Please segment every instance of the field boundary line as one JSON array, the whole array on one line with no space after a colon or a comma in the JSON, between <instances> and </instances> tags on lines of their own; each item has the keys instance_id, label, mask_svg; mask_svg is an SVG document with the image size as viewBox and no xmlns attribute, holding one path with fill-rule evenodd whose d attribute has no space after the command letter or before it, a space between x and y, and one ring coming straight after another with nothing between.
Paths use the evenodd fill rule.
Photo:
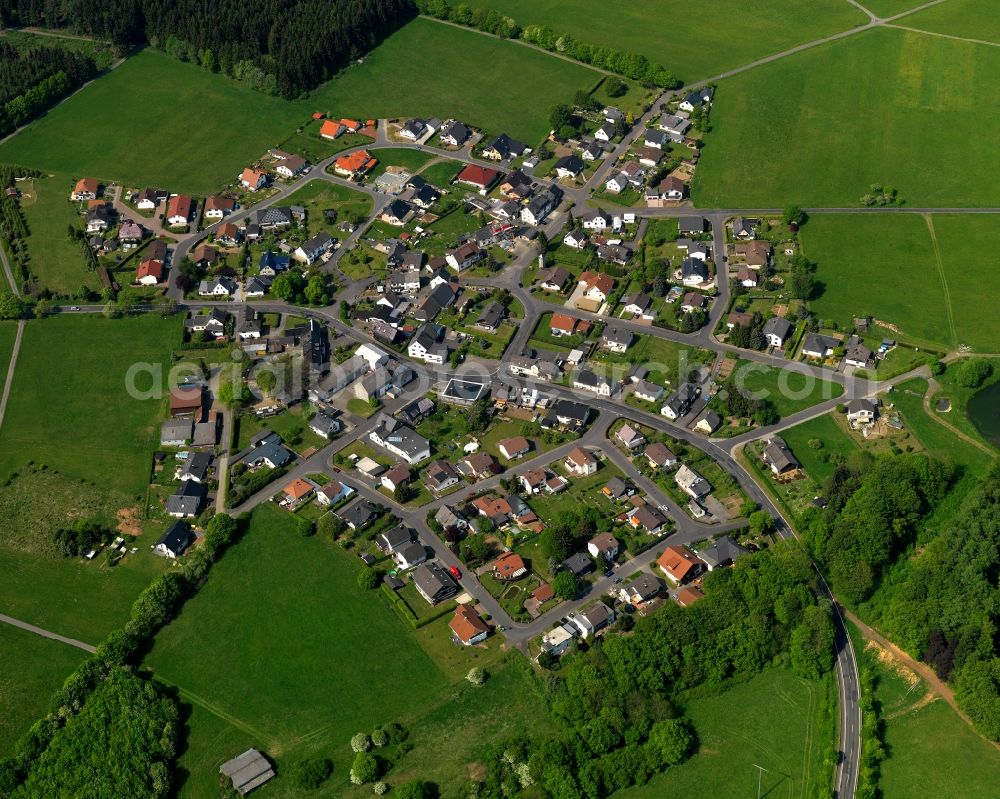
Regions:
<instances>
[{"instance_id":1,"label":"field boundary line","mask_svg":"<svg viewBox=\"0 0 1000 799\"><path fill-rule=\"evenodd\" d=\"M52 632L4 614L0 614L0 621L25 631L62 643L78 648L90 653L94 653L96 649L93 645Z\"/></svg>"},{"instance_id":2,"label":"field boundary line","mask_svg":"<svg viewBox=\"0 0 1000 799\"><path fill-rule=\"evenodd\" d=\"M891 28L908 32L941 38L959 42L996 47L1000 47L1000 43L984 40L964 37L916 28L908 26L891 23L887 23L884 27Z\"/></svg>"},{"instance_id":3,"label":"field boundary line","mask_svg":"<svg viewBox=\"0 0 1000 799\"><path fill-rule=\"evenodd\" d=\"M25 319L19 319L17 326L17 330L14 341L2 391L0 394L0 429L2 426L14 376L25 324Z\"/></svg>"},{"instance_id":4,"label":"field boundary line","mask_svg":"<svg viewBox=\"0 0 1000 799\"><path fill-rule=\"evenodd\" d=\"M211 702L183 687L157 676L160 680L176 687L181 696L204 709L238 729L254 736L263 742L267 742L271 744L268 748L273 750L275 740L258 730L248 723L230 714Z\"/></svg>"},{"instance_id":5,"label":"field boundary line","mask_svg":"<svg viewBox=\"0 0 1000 799\"><path fill-rule=\"evenodd\" d=\"M951 297L939 244L933 222L931 214L923 214L930 238L939 275L944 293L945 305L947 311L952 340L951 344L953 349L958 349L958 337L955 323Z\"/></svg>"},{"instance_id":6,"label":"field boundary line","mask_svg":"<svg viewBox=\"0 0 1000 799\"><path fill-rule=\"evenodd\" d=\"M591 65L557 52L553 52L532 43L523 41L519 38L509 39L468 26L446 20L442 20L432 16L421 14L417 17L423 19L478 34L498 41L514 43L553 57L599 73L606 76L618 77L617 73Z\"/></svg>"}]
</instances>

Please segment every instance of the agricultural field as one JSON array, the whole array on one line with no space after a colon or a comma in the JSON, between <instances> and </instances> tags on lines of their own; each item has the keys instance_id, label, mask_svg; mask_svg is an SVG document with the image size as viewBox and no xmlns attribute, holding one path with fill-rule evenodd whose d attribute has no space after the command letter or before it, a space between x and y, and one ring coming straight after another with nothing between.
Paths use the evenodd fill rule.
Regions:
<instances>
[{"instance_id":1,"label":"agricultural field","mask_svg":"<svg viewBox=\"0 0 1000 799\"><path fill-rule=\"evenodd\" d=\"M897 24L946 35L976 39L1000 44L1000 22L995 4L990 0L948 0L948 2L923 10L899 20Z\"/></svg>"},{"instance_id":2,"label":"agricultural field","mask_svg":"<svg viewBox=\"0 0 1000 799\"><path fill-rule=\"evenodd\" d=\"M470 8L495 9L514 18L522 27L531 24L548 25L558 35L568 33L577 40L642 54L652 62L662 64L688 83L701 80L802 43L867 23L867 17L850 5L834 0L821 0L804 5L793 0L717 0L698 9L698 24L688 25L690 8L683 0L641 0L617 7L611 12L606 4L593 0L571 3L561 0L544 4L527 0L472 0Z\"/></svg>"},{"instance_id":3,"label":"agricultural field","mask_svg":"<svg viewBox=\"0 0 1000 799\"><path fill-rule=\"evenodd\" d=\"M882 27L805 51L720 82L712 114L713 127L692 187L695 204L701 207L780 207L792 201L807 207L855 207L875 183L894 187L907 205L918 207L989 207L999 205L1000 166L990 146L1000 135L1000 119L981 110L1000 105L1000 83L979 79L1000 72L1000 49ZM955 94L955 85L978 85L975 93ZM945 138L926 135L929 130L948 131ZM873 119L880 120L876 131L870 126Z\"/></svg>"},{"instance_id":4,"label":"agricultural field","mask_svg":"<svg viewBox=\"0 0 1000 799\"><path fill-rule=\"evenodd\" d=\"M881 708L880 715L884 722L883 738L887 755L881 766L880 792L884 799L906 799L919 795L955 799L992 795L1000 781L1000 753L973 730L941 699L932 694L919 676L873 644L866 645L856 627L849 625L860 666L872 670L876 678L875 696Z\"/></svg>"},{"instance_id":5,"label":"agricultural field","mask_svg":"<svg viewBox=\"0 0 1000 799\"><path fill-rule=\"evenodd\" d=\"M62 316L27 322L0 440L0 476L6 476L30 461L52 468L68 478L88 480L100 488L133 497L144 494L153 449L158 442L159 420L166 401L133 399L126 391L126 375L133 364L149 364L165 373L171 347L180 342L181 320L148 316L113 320L92 316ZM137 378L137 388L148 389L150 379ZM58 375L58 385L53 384L53 375Z\"/></svg>"},{"instance_id":6,"label":"agricultural field","mask_svg":"<svg viewBox=\"0 0 1000 799\"><path fill-rule=\"evenodd\" d=\"M821 402L839 397L843 392L843 388L840 384L829 381L817 380L810 375L789 369L777 369L756 364L751 368L741 371L741 365L736 368L737 379L742 389L754 395L769 400L774 406L780 416L784 418Z\"/></svg>"},{"instance_id":7,"label":"agricultural field","mask_svg":"<svg viewBox=\"0 0 1000 799\"><path fill-rule=\"evenodd\" d=\"M495 133L504 131L534 147L549 130L548 117L553 104L571 102L575 91L593 89L602 75L583 65L571 63L525 47L425 19L416 19L390 36L359 65L353 65L314 93L311 103L325 109L336 109L337 113L379 117L436 116L443 119L451 116ZM497 83L497 75L504 75L502 86Z\"/></svg>"},{"instance_id":8,"label":"agricultural field","mask_svg":"<svg viewBox=\"0 0 1000 799\"><path fill-rule=\"evenodd\" d=\"M653 779L646 785L614 794L615 799L660 799L665 796L690 796L749 797L756 795L760 775L760 796L797 797L814 795L814 784L830 773L823 760L834 745L834 723L829 713L835 712L836 690L829 675L824 681L804 680L783 669L773 668L716 696L692 698L686 709L699 738L699 750L690 760ZM761 774L755 766L768 770Z\"/></svg>"},{"instance_id":9,"label":"agricultural field","mask_svg":"<svg viewBox=\"0 0 1000 799\"><path fill-rule=\"evenodd\" d=\"M100 289L100 282L96 274L87 270L85 256L79 243L69 240L66 229L71 225L82 230L83 221L75 204L68 200L73 183L64 173L24 182L20 185L22 196L20 203L29 231L26 243L29 256L28 268L40 285L62 295L73 296L83 287L92 290Z\"/></svg>"},{"instance_id":10,"label":"agricultural field","mask_svg":"<svg viewBox=\"0 0 1000 799\"><path fill-rule=\"evenodd\" d=\"M0 661L0 758L9 755L16 740L37 720L47 713L49 699L53 692L60 687L65 679L87 655L83 650L4 624L0 624L0 649L6 654Z\"/></svg>"},{"instance_id":11,"label":"agricultural field","mask_svg":"<svg viewBox=\"0 0 1000 799\"><path fill-rule=\"evenodd\" d=\"M866 0L861 4L867 9L883 19L899 14L905 13L919 6L924 4L927 0ZM900 20L900 24L907 24L907 22Z\"/></svg>"},{"instance_id":12,"label":"agricultural field","mask_svg":"<svg viewBox=\"0 0 1000 799\"><path fill-rule=\"evenodd\" d=\"M906 214L867 216L815 215L800 232L803 254L818 264L816 275L820 295L809 304L819 318L849 327L852 318L867 315L895 326L895 330L882 332L898 339L949 350L956 344L953 332L953 308L929 233L928 223L921 216ZM979 269L973 261L963 261L969 269ZM957 279L946 283L949 288L964 281ZM963 240L960 251L972 246ZM962 315L955 316L955 325Z\"/></svg>"},{"instance_id":13,"label":"agricultural field","mask_svg":"<svg viewBox=\"0 0 1000 799\"><path fill-rule=\"evenodd\" d=\"M277 759L279 776L267 791L276 798L299 795L281 775L282 769L302 755L320 754L334 758L334 775L315 796L369 796L372 788L350 788L347 778L352 734L394 721L405 725L413 748L393 768L388 779L398 784L417 776L440 783L444 795L453 795L468 777L465 765L479 748L495 738L514 733L542 699L526 671L514 664L496 664L485 687L474 689L455 675L466 672L450 651L440 666L434 659L438 644L418 643L414 632L376 591L364 592L355 585L358 562L332 542L297 536L281 510L264 505L254 513L248 533L217 563L207 584L160 635L145 663L157 677L178 686L181 700L192 708L186 749L180 755L180 767L188 773L178 795L201 797L217 791L218 763L254 744ZM239 660L242 678L236 682L217 679ZM256 600L265 593L269 600L263 606Z\"/></svg>"},{"instance_id":14,"label":"agricultural field","mask_svg":"<svg viewBox=\"0 0 1000 799\"><path fill-rule=\"evenodd\" d=\"M241 169L283 140L310 116L307 105L260 94L229 79L147 48L52 110L0 146L0 161L16 163L77 178L86 175L134 186L154 185L197 194L212 192L230 184Z\"/></svg>"},{"instance_id":15,"label":"agricultural field","mask_svg":"<svg viewBox=\"0 0 1000 799\"><path fill-rule=\"evenodd\" d=\"M0 321L0 387L5 382L16 335L16 322L10 321Z\"/></svg>"}]
</instances>

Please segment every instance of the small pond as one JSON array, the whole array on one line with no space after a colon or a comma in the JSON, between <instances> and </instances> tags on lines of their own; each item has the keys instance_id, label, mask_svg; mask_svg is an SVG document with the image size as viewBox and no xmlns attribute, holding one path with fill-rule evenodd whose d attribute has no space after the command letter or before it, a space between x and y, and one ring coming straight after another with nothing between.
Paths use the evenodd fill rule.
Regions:
<instances>
[{"instance_id":1,"label":"small pond","mask_svg":"<svg viewBox=\"0 0 1000 799\"><path fill-rule=\"evenodd\" d=\"M1000 382L996 382L976 394L969 401L967 407L968 416L976 428L985 438L996 446L1000 447Z\"/></svg>"}]
</instances>

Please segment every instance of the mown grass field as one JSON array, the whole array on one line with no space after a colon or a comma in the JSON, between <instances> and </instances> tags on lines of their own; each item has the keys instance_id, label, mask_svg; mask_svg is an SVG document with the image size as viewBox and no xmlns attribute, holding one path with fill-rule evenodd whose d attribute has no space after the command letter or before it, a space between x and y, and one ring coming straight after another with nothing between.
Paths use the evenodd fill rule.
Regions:
<instances>
[{"instance_id":1,"label":"mown grass field","mask_svg":"<svg viewBox=\"0 0 1000 799\"><path fill-rule=\"evenodd\" d=\"M49 698L86 655L84 651L5 624L0 624L0 651L4 651L4 657L0 659L0 757L9 755L16 740L37 720L47 713Z\"/></svg>"},{"instance_id":2,"label":"mown grass field","mask_svg":"<svg viewBox=\"0 0 1000 799\"><path fill-rule=\"evenodd\" d=\"M916 796L931 796L949 799L994 796L1000 781L1000 753L973 730L942 700L929 694L926 684L910 671L867 646L855 626L848 624L860 665L873 671L876 677L875 697L881 706L880 715L884 722L883 738L887 755L881 766L880 790L883 799L909 799Z\"/></svg>"},{"instance_id":3,"label":"mown grass field","mask_svg":"<svg viewBox=\"0 0 1000 799\"><path fill-rule=\"evenodd\" d=\"M22 130L17 136L0 146L0 161L17 163L78 178L86 175L140 186L151 185L199 194L211 192L230 184L242 168L280 142L309 118L309 105L261 95L233 81L147 48Z\"/></svg>"},{"instance_id":4,"label":"mown grass field","mask_svg":"<svg viewBox=\"0 0 1000 799\"><path fill-rule=\"evenodd\" d=\"M29 462L46 465L74 479L85 479L106 490L112 490L135 498L147 486L152 451L159 439L159 422L166 400L134 400L126 390L126 375L133 364L146 363L164 368L172 348L180 340L181 320L148 316L113 320L92 316L58 316L27 323L0 438L0 476L5 476ZM148 389L149 383L139 378L137 386Z\"/></svg>"},{"instance_id":5,"label":"mown grass field","mask_svg":"<svg viewBox=\"0 0 1000 799\"><path fill-rule=\"evenodd\" d=\"M76 205L68 200L73 183L66 174L56 174L51 176L32 180L21 184L22 197L21 206L29 231L26 242L30 258L28 266L40 285L60 294L72 296L84 286L91 290L100 289L100 281L96 274L87 270L85 256L79 243L68 240L67 229L70 225L80 229L83 221Z\"/></svg>"},{"instance_id":6,"label":"mown grass field","mask_svg":"<svg viewBox=\"0 0 1000 799\"><path fill-rule=\"evenodd\" d=\"M439 188L447 188L463 166L461 162L450 160L438 162L427 167L420 172L421 176L430 183Z\"/></svg>"},{"instance_id":7,"label":"mown grass field","mask_svg":"<svg viewBox=\"0 0 1000 799\"><path fill-rule=\"evenodd\" d=\"M924 4L925 0L866 0L862 5L883 19L894 15L903 13Z\"/></svg>"},{"instance_id":8,"label":"mown grass field","mask_svg":"<svg viewBox=\"0 0 1000 799\"><path fill-rule=\"evenodd\" d=\"M908 205L918 207L976 207L1000 205L1000 166L992 146L1000 134L1000 118L982 110L1000 105L1000 83L982 78L1000 72L1000 49L882 27L806 51L720 82L712 116L713 126L691 192L699 207L781 207L792 201L807 207L860 205L860 198L876 183L894 186ZM955 93L956 85L976 85L976 92Z\"/></svg>"},{"instance_id":9,"label":"mown grass field","mask_svg":"<svg viewBox=\"0 0 1000 799\"><path fill-rule=\"evenodd\" d=\"M690 700L686 709L699 738L699 750L690 760L652 779L647 785L614 794L615 799L656 799L678 796L754 797L758 787L758 765L768 770L761 778L761 795L777 799L793 799L813 795L813 785L824 784L833 776L823 766L823 758L833 746L833 730L821 716L820 710L825 690L830 692L832 703L837 700L831 678L823 682L802 680L787 670L773 668L719 695Z\"/></svg>"},{"instance_id":10,"label":"mown grass field","mask_svg":"<svg viewBox=\"0 0 1000 799\"><path fill-rule=\"evenodd\" d=\"M16 329L17 323L13 321L0 321L0 387L4 383L12 354L14 341L16 336Z\"/></svg>"},{"instance_id":11,"label":"mown grass field","mask_svg":"<svg viewBox=\"0 0 1000 799\"><path fill-rule=\"evenodd\" d=\"M698 7L695 20L689 5L682 0L641 0L616 6L613 11L598 0L565 1L539 3L528 0L472 0L469 7L496 9L512 17L522 26L533 24L548 25L558 36L566 32L581 41L642 54L653 62L662 64L687 82L703 79L795 45L863 24L868 19L854 7L836 0L820 0L806 4L788 0L718 0Z\"/></svg>"},{"instance_id":12,"label":"mown grass field","mask_svg":"<svg viewBox=\"0 0 1000 799\"><path fill-rule=\"evenodd\" d=\"M822 284L820 296L810 304L819 317L849 327L852 318L867 314L900 328L898 335L882 329L885 334L921 346L952 350L962 347L982 352L994 352L1000 335L1000 325L990 303L981 300L1000 291L1000 273L984 253L992 251L996 224L989 218L966 215L937 215L925 217L914 214L888 215L815 215L800 233L804 255L818 264L816 278Z\"/></svg>"},{"instance_id":13,"label":"mown grass field","mask_svg":"<svg viewBox=\"0 0 1000 799\"><path fill-rule=\"evenodd\" d=\"M810 407L818 403L838 397L843 393L843 387L839 384L828 381L814 379L812 376L788 369L777 369L756 364L746 369L741 369L742 363L736 370L737 378L742 389L754 396L759 396L773 403L779 415L783 418Z\"/></svg>"},{"instance_id":14,"label":"mown grass field","mask_svg":"<svg viewBox=\"0 0 1000 799\"><path fill-rule=\"evenodd\" d=\"M372 152L379 162L377 167L372 171L370 179L376 178L385 173L390 166L401 168L413 173L418 171L429 162L437 157L434 152L420 151L405 148L385 147Z\"/></svg>"},{"instance_id":15,"label":"mown grass field","mask_svg":"<svg viewBox=\"0 0 1000 799\"><path fill-rule=\"evenodd\" d=\"M811 307L820 318L849 327L852 318L867 315L894 325L900 330L897 337L950 349L956 344L951 331L950 307L925 220L921 216L907 214L868 216L814 215L800 233L803 253L818 265L816 277L821 286L819 297L811 302ZM970 263L967 268L978 269Z\"/></svg>"},{"instance_id":16,"label":"mown grass field","mask_svg":"<svg viewBox=\"0 0 1000 799\"><path fill-rule=\"evenodd\" d=\"M834 472L835 464L826 456L835 454L846 455L858 449L857 445L837 424L831 414L826 414L781 432L781 435L803 467L808 475L820 485ZM813 449L808 442L815 439L821 441L823 445L820 449Z\"/></svg>"},{"instance_id":17,"label":"mown grass field","mask_svg":"<svg viewBox=\"0 0 1000 799\"><path fill-rule=\"evenodd\" d=\"M318 109L341 115L384 117L435 116L444 119L451 116L496 133L504 131L535 146L549 130L548 115L554 104L571 102L576 90L591 90L602 76L594 70L510 43L424 19L416 19L392 35L366 57L364 64L352 66L316 91L311 101Z\"/></svg>"},{"instance_id":18,"label":"mown grass field","mask_svg":"<svg viewBox=\"0 0 1000 799\"><path fill-rule=\"evenodd\" d=\"M203 797L216 791L218 764L253 744L278 760L278 772L305 754L321 754L335 760L334 775L315 796L370 796L371 786L352 788L348 782L351 734L395 721L410 730L411 751L394 767L387 780L397 784L417 776L440 783L443 795L456 794L467 777L466 766L477 749L496 737L515 733L542 700L525 673L516 665L498 664L484 688L476 689L454 675L466 671L449 656L441 668L434 659L435 647L417 640L417 635L376 592L364 592L355 585L358 562L335 543L297 535L283 512L268 504L255 511L248 533L216 564L207 585L187 603L179 618L160 634L146 662L156 676L179 686L181 700L192 708L179 765L187 774L179 796ZM281 775L267 790L275 798L300 795ZM240 679L229 679L235 664L239 665Z\"/></svg>"},{"instance_id":19,"label":"mown grass field","mask_svg":"<svg viewBox=\"0 0 1000 799\"><path fill-rule=\"evenodd\" d=\"M995 3L990 0L948 0L948 2L922 10L912 15L898 20L897 24L948 35L1000 43L1000 20Z\"/></svg>"}]
</instances>

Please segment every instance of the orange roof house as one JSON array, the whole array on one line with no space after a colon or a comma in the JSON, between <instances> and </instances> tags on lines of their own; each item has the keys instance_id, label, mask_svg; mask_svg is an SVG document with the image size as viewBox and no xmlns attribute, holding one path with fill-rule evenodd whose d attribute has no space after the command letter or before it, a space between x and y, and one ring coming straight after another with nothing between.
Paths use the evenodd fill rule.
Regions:
<instances>
[{"instance_id":1,"label":"orange roof house","mask_svg":"<svg viewBox=\"0 0 1000 799\"><path fill-rule=\"evenodd\" d=\"M471 605L463 603L458 605L454 616L449 625L456 637L465 645L471 645L485 639L490 631L488 626Z\"/></svg>"},{"instance_id":2,"label":"orange roof house","mask_svg":"<svg viewBox=\"0 0 1000 799\"><path fill-rule=\"evenodd\" d=\"M240 183L247 188L254 191L266 184L267 176L265 172L249 168L245 168L240 175Z\"/></svg>"},{"instance_id":3,"label":"orange roof house","mask_svg":"<svg viewBox=\"0 0 1000 799\"><path fill-rule=\"evenodd\" d=\"M157 283L161 282L163 278L163 264L160 260L148 259L141 262L136 273L136 282L143 282L150 283L153 279Z\"/></svg>"},{"instance_id":4,"label":"orange roof house","mask_svg":"<svg viewBox=\"0 0 1000 799\"><path fill-rule=\"evenodd\" d=\"M303 478L296 478L284 488L284 494L287 501L294 502L298 502L307 497L313 492L314 488L312 484Z\"/></svg>"},{"instance_id":5,"label":"orange roof house","mask_svg":"<svg viewBox=\"0 0 1000 799\"><path fill-rule=\"evenodd\" d=\"M83 178L78 180L71 195L72 200L92 199L96 197L100 189L100 182L94 178Z\"/></svg>"},{"instance_id":6,"label":"orange roof house","mask_svg":"<svg viewBox=\"0 0 1000 799\"><path fill-rule=\"evenodd\" d=\"M671 546L666 548L662 555L657 559L657 563L669 579L677 585L697 575L701 570L702 562L685 546Z\"/></svg>"},{"instance_id":7,"label":"orange roof house","mask_svg":"<svg viewBox=\"0 0 1000 799\"><path fill-rule=\"evenodd\" d=\"M528 571L521 556L514 552L507 552L495 561L492 568L493 576L502 581L510 581L515 580L527 574Z\"/></svg>"},{"instance_id":8,"label":"orange roof house","mask_svg":"<svg viewBox=\"0 0 1000 799\"><path fill-rule=\"evenodd\" d=\"M475 165L468 165L461 170L457 176L457 181L482 189L488 188L491 185L499 178L500 174L498 171L488 168Z\"/></svg>"},{"instance_id":9,"label":"orange roof house","mask_svg":"<svg viewBox=\"0 0 1000 799\"><path fill-rule=\"evenodd\" d=\"M203 391L201 386L194 386L190 387L178 386L170 390L170 415L200 414L202 409Z\"/></svg>"},{"instance_id":10,"label":"orange roof house","mask_svg":"<svg viewBox=\"0 0 1000 799\"><path fill-rule=\"evenodd\" d=\"M679 605L683 607L688 607L704 597L704 593L695 586L686 586L677 591L676 598Z\"/></svg>"},{"instance_id":11,"label":"orange roof house","mask_svg":"<svg viewBox=\"0 0 1000 799\"><path fill-rule=\"evenodd\" d=\"M360 121L344 118L340 120L340 124L349 131L353 133L357 132L362 126Z\"/></svg>"},{"instance_id":12,"label":"orange roof house","mask_svg":"<svg viewBox=\"0 0 1000 799\"><path fill-rule=\"evenodd\" d=\"M552 315L550 322L550 330L556 335L572 335L576 333L582 333L589 329L589 323L566 314L557 312Z\"/></svg>"},{"instance_id":13,"label":"orange roof house","mask_svg":"<svg viewBox=\"0 0 1000 799\"><path fill-rule=\"evenodd\" d=\"M614 279L608 275L591 271L584 271L579 278L579 282L587 287L588 291L592 290L607 298L614 286Z\"/></svg>"},{"instance_id":14,"label":"orange roof house","mask_svg":"<svg viewBox=\"0 0 1000 799\"><path fill-rule=\"evenodd\" d=\"M376 166L377 160L370 155L366 150L359 150L347 155L339 157L335 162L335 170L340 174L351 176L362 176Z\"/></svg>"},{"instance_id":15,"label":"orange roof house","mask_svg":"<svg viewBox=\"0 0 1000 799\"><path fill-rule=\"evenodd\" d=\"M342 131L342 127L339 121L328 119L322 123L320 130L320 137L330 140L336 139Z\"/></svg>"}]
</instances>

